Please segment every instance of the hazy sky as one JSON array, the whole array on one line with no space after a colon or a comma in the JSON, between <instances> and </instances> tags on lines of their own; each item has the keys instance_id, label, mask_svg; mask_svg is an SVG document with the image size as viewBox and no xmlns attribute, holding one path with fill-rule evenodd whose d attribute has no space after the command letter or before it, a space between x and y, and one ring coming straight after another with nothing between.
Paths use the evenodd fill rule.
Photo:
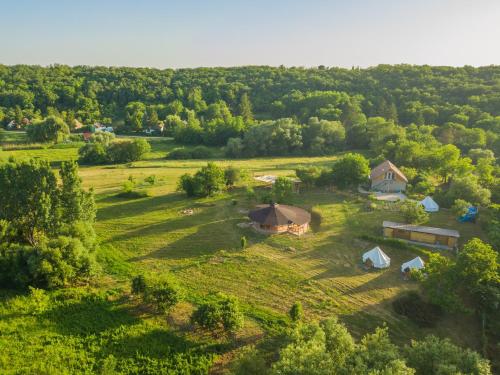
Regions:
<instances>
[{"instance_id":1,"label":"hazy sky","mask_svg":"<svg viewBox=\"0 0 500 375\"><path fill-rule=\"evenodd\" d=\"M500 64L500 0L272 0L182 0L0 0L0 64L50 64L170 67L225 66L243 65L330 66L370 66L382 63L401 63L462 66Z\"/></svg>"}]
</instances>

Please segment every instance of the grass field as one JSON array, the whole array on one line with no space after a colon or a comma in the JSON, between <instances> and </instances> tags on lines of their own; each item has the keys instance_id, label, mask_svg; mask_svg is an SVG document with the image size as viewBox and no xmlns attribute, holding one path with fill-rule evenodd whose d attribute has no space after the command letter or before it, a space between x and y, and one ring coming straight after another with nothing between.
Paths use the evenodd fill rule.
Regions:
<instances>
[{"instance_id":1,"label":"grass field","mask_svg":"<svg viewBox=\"0 0 500 375\"><path fill-rule=\"evenodd\" d=\"M190 341L183 348L203 347L206 353L219 354L217 371L226 369L234 349L214 345L213 340L184 330L192 305L209 292L222 291L237 296L243 304L247 317L246 325L238 335L240 346L258 340L273 323L285 318L286 312L295 301L302 301L308 320L338 314L357 337L379 325L387 324L395 342L408 343L411 338L418 338L430 332L393 313L390 301L399 294L417 287L414 283L402 280L399 270L400 264L418 255L410 251L381 246L391 258L391 267L383 271L365 272L361 266L361 254L377 244L359 239L362 234L380 235L382 220L401 220L398 212L381 205L374 211L366 211L366 198L358 194L320 189L304 191L294 196L294 204L313 210L321 215L321 225L315 222L314 230L301 237L289 235L265 236L236 225L247 220L243 212L254 205L242 187L214 197L205 199L189 199L176 191L177 180L183 173L195 171L207 161L172 161L164 159L165 154L175 146L171 140L156 140L152 141L152 151L144 161L115 166L81 167L80 172L85 186L95 188L98 210L96 228L100 243L98 257L104 271L91 290L111 291L120 296L128 293L130 276L139 273L156 274L173 273L186 291L186 302L177 307L168 321L140 310L127 298L108 298L102 308L104 318L111 311L119 311L117 323L108 326L99 323L99 335L114 335L123 326L131 328L120 334L129 351L121 352L110 343L102 344L92 358L103 361L111 355L120 358L134 358L133 349L148 356L152 344L132 342L138 336L152 336L152 343L160 342L158 351L166 353L176 339ZM28 362L37 351L62 355L65 341L77 358L81 346L94 345L95 333L93 327L74 332L79 323L74 320L17 313L12 302L20 298L5 293L0 311L3 318L0 341L2 348L9 339L16 339L16 346L3 354L0 368L6 370L16 348L25 354L15 360ZM247 170L249 175L260 174L290 175L298 165L329 165L336 157L284 157L246 160L215 160L220 165L233 165ZM472 318L448 316L432 333L450 337L459 344L477 348L478 340L471 325ZM462 243L474 236L484 237L478 224L459 224L450 212L443 210L431 216L430 225L460 230ZM134 200L121 199L114 196L130 175L140 183L149 175L156 175L158 183L146 188L151 196ZM48 149L38 150L0 151L0 160L10 156L47 158L54 163L76 157L78 149ZM51 337L48 346L41 349L39 339L45 335ZM250 245L244 250L239 249L241 236L246 236ZM187 217L180 212L191 207L195 213ZM255 184L250 177L246 183Z\"/></svg>"}]
</instances>

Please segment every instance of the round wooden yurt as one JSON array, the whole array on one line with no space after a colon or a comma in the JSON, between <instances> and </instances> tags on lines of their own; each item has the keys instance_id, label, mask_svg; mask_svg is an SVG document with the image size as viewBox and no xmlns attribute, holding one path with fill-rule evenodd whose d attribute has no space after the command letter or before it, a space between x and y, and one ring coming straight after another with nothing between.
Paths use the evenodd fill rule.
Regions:
<instances>
[{"instance_id":1,"label":"round wooden yurt","mask_svg":"<svg viewBox=\"0 0 500 375\"><path fill-rule=\"evenodd\" d=\"M255 210L250 211L248 216L253 222L254 228L261 232L272 234L288 232L299 235L304 233L308 230L311 219L311 214L305 210L297 207L273 203L266 205L258 205Z\"/></svg>"}]
</instances>

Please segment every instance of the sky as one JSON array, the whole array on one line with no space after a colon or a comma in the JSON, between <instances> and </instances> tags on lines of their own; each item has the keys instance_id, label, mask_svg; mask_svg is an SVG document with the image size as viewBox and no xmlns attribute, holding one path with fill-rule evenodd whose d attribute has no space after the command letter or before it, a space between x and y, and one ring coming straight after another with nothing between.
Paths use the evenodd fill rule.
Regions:
<instances>
[{"instance_id":1,"label":"sky","mask_svg":"<svg viewBox=\"0 0 500 375\"><path fill-rule=\"evenodd\" d=\"M53 64L123 66L167 68L256 65L368 67L380 64L418 64L464 66L500 65L500 0L219 0L0 0L0 64L27 64L48 65Z\"/></svg>"}]
</instances>

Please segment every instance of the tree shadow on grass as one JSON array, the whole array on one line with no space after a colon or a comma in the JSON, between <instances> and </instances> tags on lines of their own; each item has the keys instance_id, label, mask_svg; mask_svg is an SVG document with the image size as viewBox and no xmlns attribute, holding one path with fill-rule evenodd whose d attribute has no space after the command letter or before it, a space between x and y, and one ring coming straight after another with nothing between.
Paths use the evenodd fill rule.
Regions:
<instances>
[{"instance_id":1,"label":"tree shadow on grass","mask_svg":"<svg viewBox=\"0 0 500 375\"><path fill-rule=\"evenodd\" d=\"M212 254L219 250L230 250L238 247L240 238L237 234L236 225L242 219L238 218L228 218L209 222L198 226L196 232L183 236L179 239L161 248L142 256L131 258L130 261L139 261L152 258L182 259ZM129 234L133 236L149 236L159 231L165 233L171 230L187 228L193 224L187 219L181 219L174 222L164 223L146 227Z\"/></svg>"},{"instance_id":2,"label":"tree shadow on grass","mask_svg":"<svg viewBox=\"0 0 500 375\"><path fill-rule=\"evenodd\" d=\"M54 323L55 328L59 333L67 335L88 335L95 334L124 325L131 325L136 323L140 320L131 314L125 307L121 306L116 302L111 302L101 298L89 296L77 301L65 301L60 303L40 316Z\"/></svg>"},{"instance_id":3,"label":"tree shadow on grass","mask_svg":"<svg viewBox=\"0 0 500 375\"><path fill-rule=\"evenodd\" d=\"M138 355L153 358L162 359L180 353L204 354L220 352L224 345L215 343L209 344L200 343L189 339L175 331L158 328L156 328L141 335L128 335L116 341L114 341L105 349L112 351L113 355L125 358Z\"/></svg>"},{"instance_id":4,"label":"tree shadow on grass","mask_svg":"<svg viewBox=\"0 0 500 375\"><path fill-rule=\"evenodd\" d=\"M136 216L147 212L151 212L161 210L169 210L186 205L186 200L184 200L180 194L169 194L164 195L128 201L115 196L110 196L102 199L100 202L113 203L117 203L99 209L97 213L97 221L103 221L110 220L119 218Z\"/></svg>"}]
</instances>

